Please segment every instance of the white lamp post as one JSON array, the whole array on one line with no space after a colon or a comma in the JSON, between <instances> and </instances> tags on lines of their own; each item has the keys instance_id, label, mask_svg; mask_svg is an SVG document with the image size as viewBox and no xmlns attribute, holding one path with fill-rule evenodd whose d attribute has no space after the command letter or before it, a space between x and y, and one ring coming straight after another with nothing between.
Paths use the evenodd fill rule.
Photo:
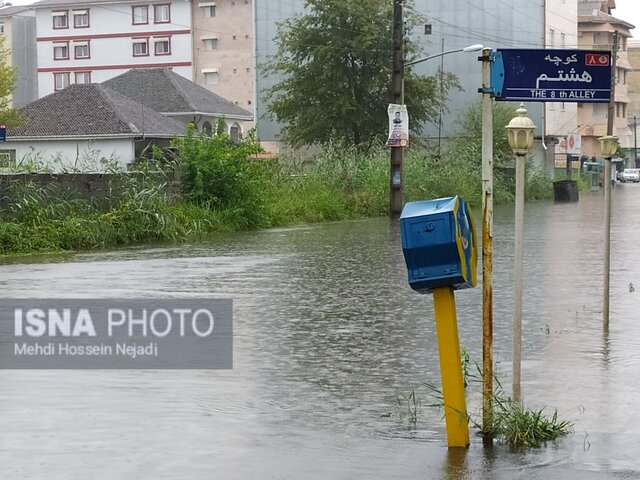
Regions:
<instances>
[{"instance_id":1,"label":"white lamp post","mask_svg":"<svg viewBox=\"0 0 640 480\"><path fill-rule=\"evenodd\" d=\"M604 187L604 214L605 232L604 259L603 304L603 326L608 329L609 323L609 301L610 279L610 225L611 203L611 157L615 154L618 144L618 137L609 135L598 138L601 145L602 154L605 158L605 166L603 183Z\"/></svg>"},{"instance_id":2,"label":"white lamp post","mask_svg":"<svg viewBox=\"0 0 640 480\"><path fill-rule=\"evenodd\" d=\"M507 127L509 144L516 156L516 187L515 212L514 282L513 350L513 401L519 405L521 398L520 381L521 377L521 340L522 318L523 274L523 252L524 218L525 164L526 155L533 144L535 127L531 119L526 116L527 111L522 103L516 111L518 116L512 119Z\"/></svg>"}]
</instances>

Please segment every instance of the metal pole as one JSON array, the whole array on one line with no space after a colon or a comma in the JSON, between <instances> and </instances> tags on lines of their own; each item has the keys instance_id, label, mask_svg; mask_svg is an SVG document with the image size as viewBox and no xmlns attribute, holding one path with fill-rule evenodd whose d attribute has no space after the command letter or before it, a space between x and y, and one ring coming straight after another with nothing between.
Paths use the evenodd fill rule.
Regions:
<instances>
[{"instance_id":1,"label":"metal pole","mask_svg":"<svg viewBox=\"0 0 640 480\"><path fill-rule=\"evenodd\" d=\"M446 425L448 445L450 447L465 447L469 445L469 434L465 395L464 383L462 371L454 292L452 287L435 288L433 292L435 318L438 342Z\"/></svg>"},{"instance_id":2,"label":"metal pole","mask_svg":"<svg viewBox=\"0 0 640 480\"><path fill-rule=\"evenodd\" d=\"M493 296L492 286L493 266L493 123L493 100L489 91L491 84L490 70L492 50L487 48L482 50L482 57L478 58L482 61L482 185L483 189L482 206L482 258L483 266L482 270L483 292L483 430L489 433L492 422L493 410ZM485 435L485 440L491 440L491 435Z\"/></svg>"},{"instance_id":3,"label":"metal pole","mask_svg":"<svg viewBox=\"0 0 640 480\"><path fill-rule=\"evenodd\" d=\"M404 33L403 10L404 0L394 0L393 27L393 54L392 77L392 95L393 103L398 104L404 104ZM404 151L403 147L391 147L390 170L390 218L397 218L401 213L403 205L403 173L402 171Z\"/></svg>"},{"instance_id":4,"label":"metal pole","mask_svg":"<svg viewBox=\"0 0 640 480\"><path fill-rule=\"evenodd\" d=\"M525 155L516 155L516 186L515 209L515 235L514 258L514 306L513 329L513 400L516 405L521 404L521 341L522 319L523 275L523 256L524 222L525 170L525 165L526 159Z\"/></svg>"},{"instance_id":5,"label":"metal pole","mask_svg":"<svg viewBox=\"0 0 640 480\"><path fill-rule=\"evenodd\" d=\"M605 159L604 177L603 181L604 187L604 247L603 286L603 326L607 329L609 325L610 287L610 225L611 203L611 157ZM618 33L616 30L613 35L611 86L611 93L608 111L607 135L613 135L614 119L616 106L615 101L616 69L617 61L618 39Z\"/></svg>"},{"instance_id":6,"label":"metal pole","mask_svg":"<svg viewBox=\"0 0 640 480\"><path fill-rule=\"evenodd\" d=\"M629 166L633 168L638 166L637 151L637 122L635 114L634 117L634 165Z\"/></svg>"},{"instance_id":7,"label":"metal pole","mask_svg":"<svg viewBox=\"0 0 640 480\"><path fill-rule=\"evenodd\" d=\"M442 125L443 104L444 100L444 87L443 83L444 79L444 54L445 40L446 39L442 38L442 45L441 50L442 54L441 59L439 80L440 82L440 104L439 108L438 129L438 159L442 158L441 157L441 147Z\"/></svg>"}]
</instances>

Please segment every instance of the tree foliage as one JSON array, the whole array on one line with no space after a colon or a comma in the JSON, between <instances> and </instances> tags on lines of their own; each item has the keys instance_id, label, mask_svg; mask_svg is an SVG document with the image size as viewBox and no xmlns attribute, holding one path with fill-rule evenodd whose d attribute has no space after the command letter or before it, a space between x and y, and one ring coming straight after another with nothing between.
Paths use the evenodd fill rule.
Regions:
<instances>
[{"instance_id":1,"label":"tree foliage","mask_svg":"<svg viewBox=\"0 0 640 480\"><path fill-rule=\"evenodd\" d=\"M390 85L392 66L393 38L393 6L390 0L306 0L306 13L290 18L279 25L276 41L278 52L265 66L265 73L281 80L265 92L271 117L283 124L283 136L292 145L324 144L336 141L346 145L370 144L376 139L387 135L387 107L391 100ZM449 90L459 86L454 75L446 74L442 75L444 98L440 96L439 75L433 77L415 76L408 67L405 73L405 98L414 132L419 133L423 123L436 118ZM405 46L406 58L413 58L418 52L418 46L407 37ZM405 16L407 32L417 23L419 18L407 9Z\"/></svg>"},{"instance_id":2,"label":"tree foliage","mask_svg":"<svg viewBox=\"0 0 640 480\"><path fill-rule=\"evenodd\" d=\"M517 103L505 102L494 102L493 107L493 145L494 159L499 163L505 161L510 163L513 159L513 154L508 142L506 131L506 127L514 116L516 116ZM468 138L466 144L471 143L475 143L479 146L482 140L482 106L480 101L471 105L463 114L458 122L462 128L461 129Z\"/></svg>"},{"instance_id":3,"label":"tree foliage","mask_svg":"<svg viewBox=\"0 0 640 480\"><path fill-rule=\"evenodd\" d=\"M0 34L0 123L10 127L14 127L19 125L23 122L19 112L11 107L11 95L15 88L16 78L16 74L13 68L7 65L7 58L10 52L4 46L5 37Z\"/></svg>"}]
</instances>

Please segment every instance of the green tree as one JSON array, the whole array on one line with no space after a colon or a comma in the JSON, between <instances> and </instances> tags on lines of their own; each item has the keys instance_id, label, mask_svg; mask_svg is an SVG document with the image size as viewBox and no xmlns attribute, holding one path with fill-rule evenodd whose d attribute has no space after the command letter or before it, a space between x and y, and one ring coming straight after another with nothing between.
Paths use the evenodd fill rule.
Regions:
<instances>
[{"instance_id":1,"label":"green tree","mask_svg":"<svg viewBox=\"0 0 640 480\"><path fill-rule=\"evenodd\" d=\"M387 136L387 107L391 100L390 87L393 43L392 32L393 6L390 0L307 0L305 5L307 13L290 18L279 25L276 41L278 52L265 66L265 75L276 75L281 80L265 92L270 115L283 125L283 137L293 145L325 144L336 141L346 145L371 144L375 139ZM405 101L409 111L413 132L419 133L424 122L435 119L451 88L459 87L453 74L444 74L444 98L440 96L438 77L415 76L408 67L405 73ZM405 49L407 58L413 58L419 53L417 44L407 38ZM419 22L419 17L407 8L405 24L408 31Z\"/></svg>"},{"instance_id":2,"label":"green tree","mask_svg":"<svg viewBox=\"0 0 640 480\"><path fill-rule=\"evenodd\" d=\"M508 141L506 127L509 123L516 115L517 103L505 102L494 102L493 107L493 144L494 158L499 164L504 162L509 163L513 161L513 153ZM458 122L466 138L466 142L456 142L466 148L469 144L473 144L480 148L482 140L482 107L480 101L469 107L461 116ZM480 158L477 162L481 162Z\"/></svg>"},{"instance_id":3,"label":"green tree","mask_svg":"<svg viewBox=\"0 0 640 480\"><path fill-rule=\"evenodd\" d=\"M4 47L4 41L5 37L0 35L0 124L4 124L8 127L14 127L20 125L23 121L19 113L16 109L11 108L11 95L15 88L16 76L14 69L7 65L7 57L10 51Z\"/></svg>"}]
</instances>

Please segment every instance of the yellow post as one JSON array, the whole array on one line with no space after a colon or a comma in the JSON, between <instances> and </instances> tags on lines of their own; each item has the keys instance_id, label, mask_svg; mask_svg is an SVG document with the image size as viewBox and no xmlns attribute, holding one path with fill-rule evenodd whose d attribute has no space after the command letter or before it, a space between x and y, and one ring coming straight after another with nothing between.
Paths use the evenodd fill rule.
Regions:
<instances>
[{"instance_id":1,"label":"yellow post","mask_svg":"<svg viewBox=\"0 0 640 480\"><path fill-rule=\"evenodd\" d=\"M454 291L452 287L442 287L433 290L435 316L439 350L440 363L445 409L445 418L448 442L448 447L465 447L469 445L468 417L466 410L466 404L461 361L461 357L458 334Z\"/></svg>"}]
</instances>

